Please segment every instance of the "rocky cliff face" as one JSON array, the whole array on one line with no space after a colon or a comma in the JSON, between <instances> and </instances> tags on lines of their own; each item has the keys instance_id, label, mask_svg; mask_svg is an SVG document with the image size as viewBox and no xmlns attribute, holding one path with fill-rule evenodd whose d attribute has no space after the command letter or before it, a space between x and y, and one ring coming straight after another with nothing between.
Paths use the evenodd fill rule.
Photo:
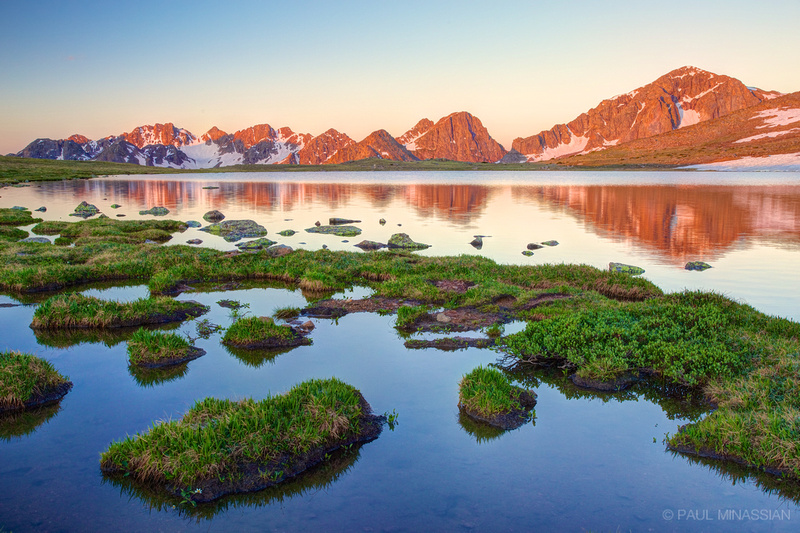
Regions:
<instances>
[{"instance_id":1,"label":"rocky cliff face","mask_svg":"<svg viewBox=\"0 0 800 533\"><path fill-rule=\"evenodd\" d=\"M385 130L377 130L363 140L357 143L350 144L340 149L324 163L328 164L334 164L370 158L388 159L399 161L415 161L419 159L398 142Z\"/></svg>"},{"instance_id":2,"label":"rocky cliff face","mask_svg":"<svg viewBox=\"0 0 800 533\"><path fill-rule=\"evenodd\" d=\"M330 158L340 150L356 142L345 134L341 133L334 129L330 129L320 135L312 138L296 154L296 164L310 164L314 165L328 162Z\"/></svg>"},{"instance_id":3,"label":"rocky cliff face","mask_svg":"<svg viewBox=\"0 0 800 533\"><path fill-rule=\"evenodd\" d=\"M185 145L191 144L197 141L196 137L186 130L177 128L171 123L160 124L141 126L127 133L123 133L120 137L126 141L140 149L152 144L170 145L178 147Z\"/></svg>"},{"instance_id":4,"label":"rocky cliff face","mask_svg":"<svg viewBox=\"0 0 800 533\"><path fill-rule=\"evenodd\" d=\"M780 94L749 88L736 79L711 73L694 67L684 67L673 71L638 89L601 102L598 106L566 124L560 124L531 137L518 138L513 141L512 148L525 155L528 161L542 161L580 153L587 153L630 141L656 135L724 116L738 110L750 107Z\"/></svg>"},{"instance_id":5,"label":"rocky cliff face","mask_svg":"<svg viewBox=\"0 0 800 533\"><path fill-rule=\"evenodd\" d=\"M413 155L420 159L430 159L439 158L469 162L495 162L501 159L506 153L505 149L491 137L486 129L478 118L466 112L457 112L441 119L433 125L429 125L430 120L424 119L398 139Z\"/></svg>"}]
</instances>

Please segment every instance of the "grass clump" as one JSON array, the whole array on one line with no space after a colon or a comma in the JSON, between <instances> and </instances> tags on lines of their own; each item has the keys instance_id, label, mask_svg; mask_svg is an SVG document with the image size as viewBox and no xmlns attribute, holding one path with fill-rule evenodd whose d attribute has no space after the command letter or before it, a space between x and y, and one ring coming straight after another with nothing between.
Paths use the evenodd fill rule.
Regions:
<instances>
[{"instance_id":1,"label":"grass clump","mask_svg":"<svg viewBox=\"0 0 800 533\"><path fill-rule=\"evenodd\" d=\"M127 350L130 364L148 367L156 367L177 364L202 355L199 350L193 348L185 338L175 333L152 331L141 328L136 331L128 342Z\"/></svg>"},{"instance_id":2,"label":"grass clump","mask_svg":"<svg viewBox=\"0 0 800 533\"><path fill-rule=\"evenodd\" d=\"M16 352L1 352L0 357L0 412L22 409L58 400L66 394L72 386L72 382L58 372L49 362L34 355Z\"/></svg>"},{"instance_id":3,"label":"grass clump","mask_svg":"<svg viewBox=\"0 0 800 533\"><path fill-rule=\"evenodd\" d=\"M55 295L39 305L34 313L31 327L37 329L100 328L111 328L163 323L183 320L189 317L198 316L206 312L208 308L196 302L182 302L166 297L144 298L126 303L106 301L93 297L88 297L78 293Z\"/></svg>"},{"instance_id":4,"label":"grass clump","mask_svg":"<svg viewBox=\"0 0 800 533\"><path fill-rule=\"evenodd\" d=\"M530 411L535 404L535 395L513 385L503 372L495 368L480 366L463 376L459 386L459 408L472 417L503 429L512 429L520 426L528 419Z\"/></svg>"},{"instance_id":5,"label":"grass clump","mask_svg":"<svg viewBox=\"0 0 800 533\"><path fill-rule=\"evenodd\" d=\"M13 226L23 226L32 224L42 222L42 218L33 218L31 210L14 209L10 208L0 208L0 226L4 225Z\"/></svg>"},{"instance_id":6,"label":"grass clump","mask_svg":"<svg viewBox=\"0 0 800 533\"><path fill-rule=\"evenodd\" d=\"M245 317L239 319L228 328L222 338L222 343L235 348L274 348L296 346L304 344L310 344L310 340L295 332L289 325L276 325L271 317Z\"/></svg>"},{"instance_id":7,"label":"grass clump","mask_svg":"<svg viewBox=\"0 0 800 533\"><path fill-rule=\"evenodd\" d=\"M290 320L296 318L300 315L300 309L296 307L284 307L274 310L273 316L278 319L285 320Z\"/></svg>"},{"instance_id":8,"label":"grass clump","mask_svg":"<svg viewBox=\"0 0 800 533\"><path fill-rule=\"evenodd\" d=\"M325 459L327 453L347 444L377 437L382 419L372 416L370 406L355 388L335 378L323 380L311 380L299 384L283 395L270 396L260 401L249 399L236 401L208 398L199 401L179 420L155 424L150 430L111 444L101 457L101 470L108 474L124 474L139 482L163 484L176 495L192 491L194 501L209 501L230 492L257 490L288 478Z\"/></svg>"},{"instance_id":9,"label":"grass clump","mask_svg":"<svg viewBox=\"0 0 800 533\"><path fill-rule=\"evenodd\" d=\"M413 329L417 321L421 318L427 315L430 309L428 305L408 306L405 305L398 308L397 311L396 327L399 329Z\"/></svg>"},{"instance_id":10,"label":"grass clump","mask_svg":"<svg viewBox=\"0 0 800 533\"><path fill-rule=\"evenodd\" d=\"M15 227L0 226L0 242L15 242L28 237L29 233L28 232Z\"/></svg>"}]
</instances>

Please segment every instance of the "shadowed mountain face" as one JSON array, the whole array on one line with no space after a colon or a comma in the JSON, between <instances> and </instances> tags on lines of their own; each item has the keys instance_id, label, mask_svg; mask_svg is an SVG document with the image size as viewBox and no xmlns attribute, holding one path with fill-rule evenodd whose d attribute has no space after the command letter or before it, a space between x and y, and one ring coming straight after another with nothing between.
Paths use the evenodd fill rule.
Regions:
<instances>
[{"instance_id":1,"label":"shadowed mountain face","mask_svg":"<svg viewBox=\"0 0 800 533\"><path fill-rule=\"evenodd\" d=\"M740 81L730 77L716 74L692 67L683 67L667 74L649 84L625 94L603 101L597 106L566 124L559 124L550 129L529 137L514 139L512 147L526 157L528 161L542 161L582 153L587 153L635 140L649 137L725 116L733 112L753 106L781 94L747 87Z\"/></svg>"}]
</instances>

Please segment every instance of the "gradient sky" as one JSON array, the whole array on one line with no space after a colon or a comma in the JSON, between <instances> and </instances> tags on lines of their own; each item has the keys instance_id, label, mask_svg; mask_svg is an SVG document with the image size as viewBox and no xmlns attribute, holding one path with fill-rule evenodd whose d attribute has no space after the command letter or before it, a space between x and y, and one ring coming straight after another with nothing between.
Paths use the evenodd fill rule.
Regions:
<instances>
[{"instance_id":1,"label":"gradient sky","mask_svg":"<svg viewBox=\"0 0 800 533\"><path fill-rule=\"evenodd\" d=\"M473 2L453 1L358 2L352 1L243 1L97 2L0 0L0 154L17 152L36 137L64 138L76 132L95 139L157 122L171 122L199 136L214 125L229 132L261 123L316 135L332 127L358 140L381 127L398 137L424 116L435 121L454 111L468 111L480 118L492 136L508 148L515 137L531 135L572 119L606 99L650 82L671 70L688 64L737 78L748 85L784 92L800 91L800 0L677 0L669 3L619 0Z\"/></svg>"}]
</instances>

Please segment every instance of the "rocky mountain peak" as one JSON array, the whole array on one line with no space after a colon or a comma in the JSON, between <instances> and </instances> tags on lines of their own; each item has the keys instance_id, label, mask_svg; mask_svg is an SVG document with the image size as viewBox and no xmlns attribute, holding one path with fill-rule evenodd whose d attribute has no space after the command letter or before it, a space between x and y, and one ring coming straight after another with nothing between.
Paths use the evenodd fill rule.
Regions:
<instances>
[{"instance_id":1,"label":"rocky mountain peak","mask_svg":"<svg viewBox=\"0 0 800 533\"><path fill-rule=\"evenodd\" d=\"M229 135L225 131L221 130L215 126L214 126L205 133L199 138L203 142L214 141L214 142L218 141L222 137Z\"/></svg>"},{"instance_id":2,"label":"rocky mountain peak","mask_svg":"<svg viewBox=\"0 0 800 533\"><path fill-rule=\"evenodd\" d=\"M470 162L495 162L501 159L506 153L505 149L491 137L479 119L464 111L450 114L427 128L425 132L406 145L410 152L420 159L429 159L440 158ZM426 128L424 120L419 122L415 128L422 126L421 130Z\"/></svg>"},{"instance_id":3,"label":"rocky mountain peak","mask_svg":"<svg viewBox=\"0 0 800 533\"><path fill-rule=\"evenodd\" d=\"M369 158L389 159L399 161L413 161L419 159L403 146L385 130L381 129L374 132L361 141L357 143L350 144L340 149L324 163L329 164L333 164Z\"/></svg>"},{"instance_id":4,"label":"rocky mountain peak","mask_svg":"<svg viewBox=\"0 0 800 533\"><path fill-rule=\"evenodd\" d=\"M126 141L140 149L145 146L154 144L171 145L178 147L196 142L196 137L187 130L176 128L172 123L156 124L154 125L146 125L138 127L127 133L123 133L120 137Z\"/></svg>"}]
</instances>

